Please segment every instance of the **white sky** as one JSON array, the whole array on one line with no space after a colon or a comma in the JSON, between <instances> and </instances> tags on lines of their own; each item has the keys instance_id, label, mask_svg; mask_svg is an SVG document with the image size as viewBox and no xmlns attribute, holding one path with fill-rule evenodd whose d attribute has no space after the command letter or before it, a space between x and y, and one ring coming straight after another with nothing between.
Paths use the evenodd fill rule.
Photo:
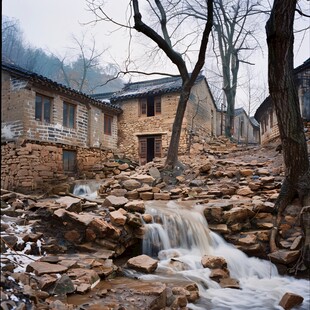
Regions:
<instances>
[{"instance_id":1,"label":"white sky","mask_svg":"<svg viewBox=\"0 0 310 310\"><path fill-rule=\"evenodd\" d=\"M25 41L32 45L54 53L58 55L64 55L68 48L73 46L72 35L81 38L83 32L87 32L87 36L94 35L96 42L97 51L109 48L102 58L102 62L109 62L122 64L128 55L128 38L124 31L114 31L117 27L105 22L100 22L95 25L81 25L81 23L87 23L95 19L92 12L87 11L86 0L2 0L2 14L19 20L20 26L23 32ZM310 36L309 29L300 45L300 38L295 38L295 66L302 64L306 59L310 57ZM126 10L129 0L106 0L107 8L108 12L120 22L125 22ZM260 79L266 83L267 77L267 54L265 50L265 57L259 56L253 60L259 64L255 66L255 70L259 71ZM147 39L139 45L136 49L143 56L143 43L147 44ZM153 66L151 59L150 64ZM146 79L145 75L142 79Z\"/></svg>"},{"instance_id":2,"label":"white sky","mask_svg":"<svg viewBox=\"0 0 310 310\"><path fill-rule=\"evenodd\" d=\"M88 10L85 0L2 0L2 14L12 18L18 19L24 36L25 41L34 46L50 52L64 54L67 49L73 46L72 35L80 39L85 31L88 37L94 36L96 39L96 47L98 51L109 47L108 55L106 54L106 60L111 62L115 59L122 59L126 53L126 37L123 36L124 32L110 32L116 29L116 27L103 22L99 23L95 26L89 25L82 25L94 20L94 14ZM110 12L118 12L123 3L128 3L128 1L123 0L111 1L115 4L110 8Z\"/></svg>"}]
</instances>

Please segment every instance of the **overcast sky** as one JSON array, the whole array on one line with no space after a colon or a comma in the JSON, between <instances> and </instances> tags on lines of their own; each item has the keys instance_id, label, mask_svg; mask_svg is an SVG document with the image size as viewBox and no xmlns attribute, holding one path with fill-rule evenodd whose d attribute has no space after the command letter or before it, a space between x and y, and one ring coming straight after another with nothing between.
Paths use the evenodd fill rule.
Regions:
<instances>
[{"instance_id":1,"label":"overcast sky","mask_svg":"<svg viewBox=\"0 0 310 310\"><path fill-rule=\"evenodd\" d=\"M68 48L73 46L72 35L81 38L83 33L87 32L87 37L95 36L96 42L96 47L98 51L109 48L106 54L107 62L110 61L123 59L126 54L126 40L125 33L121 31L114 31L116 27L103 22L94 25L88 23L95 20L94 14L88 10L85 0L2 0L2 14L18 20L24 36L25 41L36 47L39 47L47 51L60 54L64 53ZM113 14L119 13L123 3L125 8L128 1L124 0L111 1L114 4L107 8Z\"/></svg>"},{"instance_id":2,"label":"overcast sky","mask_svg":"<svg viewBox=\"0 0 310 310\"><path fill-rule=\"evenodd\" d=\"M63 55L73 44L72 35L81 38L82 34L86 32L89 37L92 35L96 38L96 47L98 51L109 48L102 59L103 62L109 62L122 64L128 54L128 37L124 31L115 31L117 27L105 22L101 22L94 25L84 25L94 20L94 13L87 10L86 0L2 0L2 14L17 19L23 32L25 41L36 47L49 51L58 55ZM310 57L310 35L308 30L303 39L301 45L300 34L295 43L295 66L302 64L306 59ZM126 10L129 0L111 0L106 2L109 6L105 8L109 13L121 22L125 21ZM263 79L267 80L267 54L265 51L265 56L257 55L254 61L258 63L255 67L255 71L262 71ZM139 47L134 49L143 55L143 42ZM265 35L261 34L262 41L265 41Z\"/></svg>"}]
</instances>

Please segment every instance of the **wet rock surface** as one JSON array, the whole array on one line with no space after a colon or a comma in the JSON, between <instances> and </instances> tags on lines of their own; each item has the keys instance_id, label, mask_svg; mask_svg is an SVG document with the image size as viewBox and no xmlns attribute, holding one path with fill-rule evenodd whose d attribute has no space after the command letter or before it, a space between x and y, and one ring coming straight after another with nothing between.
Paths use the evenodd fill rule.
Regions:
<instances>
[{"instance_id":1,"label":"wet rock surface","mask_svg":"<svg viewBox=\"0 0 310 310\"><path fill-rule=\"evenodd\" d=\"M269 240L274 221L274 206L283 178L282 158L273 147L240 149L232 144L224 147L223 143L193 148L190 155L179 157L183 167L176 172L163 170L164 161L160 158L139 168L111 161L105 168L105 179L100 180L97 198L77 197L67 192L68 186L60 186L47 197L1 191L1 308L29 309L35 306L39 309L166 309L186 309L187 304L199 300L199 289L195 283L150 283L124 277L124 269L134 269L147 273L155 273L158 260L141 255L141 241L144 235L144 225L154 220L146 211L145 204L151 200L169 201L173 200L202 205L210 229L217 233L248 255L268 259L279 265L286 274L300 257L302 234L298 216L302 207L296 200L286 209L279 231L281 250L270 255ZM225 260L220 257L203 256L201 264L212 272L210 278L224 288L240 288L238 280L231 278ZM290 309L291 300L296 306L301 300L293 297L282 300L280 305L285 309ZM181 270L185 267L175 257L170 263ZM306 266L300 266L300 272L306 272Z\"/></svg>"}]
</instances>

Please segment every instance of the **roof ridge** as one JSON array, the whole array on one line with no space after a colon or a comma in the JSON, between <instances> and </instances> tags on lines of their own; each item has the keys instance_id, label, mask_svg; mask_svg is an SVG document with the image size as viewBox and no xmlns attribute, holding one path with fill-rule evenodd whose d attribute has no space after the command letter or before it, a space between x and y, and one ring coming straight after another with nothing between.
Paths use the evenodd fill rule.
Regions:
<instances>
[{"instance_id":1,"label":"roof ridge","mask_svg":"<svg viewBox=\"0 0 310 310\"><path fill-rule=\"evenodd\" d=\"M121 110L120 107L114 104L110 103L103 102L94 98L89 95L85 93L72 88L65 85L57 82L49 78L32 71L28 70L17 65L8 63L6 62L2 62L2 69L10 71L14 71L29 78L36 78L40 80L42 82L47 82L55 86L71 92L75 94L83 97L93 102L94 103L100 104L112 109L117 110Z\"/></svg>"}]
</instances>

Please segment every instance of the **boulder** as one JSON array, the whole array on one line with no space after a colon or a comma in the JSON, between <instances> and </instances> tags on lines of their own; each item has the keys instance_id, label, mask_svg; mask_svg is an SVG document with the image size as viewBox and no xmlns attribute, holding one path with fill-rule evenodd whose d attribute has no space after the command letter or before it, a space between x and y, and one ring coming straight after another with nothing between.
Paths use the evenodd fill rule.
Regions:
<instances>
[{"instance_id":1,"label":"boulder","mask_svg":"<svg viewBox=\"0 0 310 310\"><path fill-rule=\"evenodd\" d=\"M127 218L120 210L115 210L117 211L110 212L110 217L112 224L114 224L120 226L124 226L126 222Z\"/></svg>"},{"instance_id":2,"label":"boulder","mask_svg":"<svg viewBox=\"0 0 310 310\"><path fill-rule=\"evenodd\" d=\"M158 168L155 167L151 167L149 170L149 174L155 179L160 179L161 177L160 170L159 172Z\"/></svg>"},{"instance_id":3,"label":"boulder","mask_svg":"<svg viewBox=\"0 0 310 310\"><path fill-rule=\"evenodd\" d=\"M144 213L145 211L145 205L143 201L139 200L134 200L125 204L124 209L130 212L135 212Z\"/></svg>"},{"instance_id":4,"label":"boulder","mask_svg":"<svg viewBox=\"0 0 310 310\"><path fill-rule=\"evenodd\" d=\"M107 196L102 205L108 207L112 207L110 206L117 208L123 207L128 201L128 199L124 197L119 197L112 195L108 195L110 196Z\"/></svg>"},{"instance_id":5,"label":"boulder","mask_svg":"<svg viewBox=\"0 0 310 310\"><path fill-rule=\"evenodd\" d=\"M227 268L227 263L225 259L225 258L217 256L208 255L204 255L201 260L201 262L204 268L216 269L219 268Z\"/></svg>"},{"instance_id":6,"label":"boulder","mask_svg":"<svg viewBox=\"0 0 310 310\"><path fill-rule=\"evenodd\" d=\"M144 174L140 174L136 175L132 175L131 177L134 179L143 183L150 184L152 184L155 180L152 176Z\"/></svg>"},{"instance_id":7,"label":"boulder","mask_svg":"<svg viewBox=\"0 0 310 310\"><path fill-rule=\"evenodd\" d=\"M282 264L287 265L297 260L300 254L300 250L290 251L282 249L277 251L276 251L268 255L270 259L273 263L278 263Z\"/></svg>"},{"instance_id":8,"label":"boulder","mask_svg":"<svg viewBox=\"0 0 310 310\"><path fill-rule=\"evenodd\" d=\"M240 187L236 192L237 195L243 196L247 196L253 194L253 192L250 187L246 186L242 186L244 187Z\"/></svg>"},{"instance_id":9,"label":"boulder","mask_svg":"<svg viewBox=\"0 0 310 310\"><path fill-rule=\"evenodd\" d=\"M69 196L65 196L56 200L56 202L60 204L65 206L66 210L73 212L81 212L82 210L82 205L81 207L82 202L81 199L76 198Z\"/></svg>"},{"instance_id":10,"label":"boulder","mask_svg":"<svg viewBox=\"0 0 310 310\"><path fill-rule=\"evenodd\" d=\"M229 288L236 289L240 289L240 285L238 280L233 278L228 277L226 278L221 278L219 281L220 286L223 288Z\"/></svg>"},{"instance_id":11,"label":"boulder","mask_svg":"<svg viewBox=\"0 0 310 310\"><path fill-rule=\"evenodd\" d=\"M230 210L225 212L224 213L224 218L227 223L227 224L242 223L248 218L248 210L244 208L240 207L235 207Z\"/></svg>"},{"instance_id":12,"label":"boulder","mask_svg":"<svg viewBox=\"0 0 310 310\"><path fill-rule=\"evenodd\" d=\"M134 179L128 179L130 180L126 180L123 182L123 186L126 190L131 191L133 190L141 187L141 183L138 181Z\"/></svg>"},{"instance_id":13,"label":"boulder","mask_svg":"<svg viewBox=\"0 0 310 310\"><path fill-rule=\"evenodd\" d=\"M67 271L68 269L67 267L62 265L56 264L51 264L46 262L42 262L36 261L27 265L26 270L28 272L33 272L37 275L39 276L45 274L58 273L62 273Z\"/></svg>"},{"instance_id":14,"label":"boulder","mask_svg":"<svg viewBox=\"0 0 310 310\"><path fill-rule=\"evenodd\" d=\"M111 190L110 194L117 197L124 197L126 195L127 191L126 189L117 188L112 190Z\"/></svg>"},{"instance_id":15,"label":"boulder","mask_svg":"<svg viewBox=\"0 0 310 310\"><path fill-rule=\"evenodd\" d=\"M151 273L155 271L156 270L158 265L158 261L148 256L143 254L144 255L137 256L130 259L127 262L128 267L132 268L133 269L147 273Z\"/></svg>"},{"instance_id":16,"label":"boulder","mask_svg":"<svg viewBox=\"0 0 310 310\"><path fill-rule=\"evenodd\" d=\"M55 295L62 296L66 296L64 295L72 293L75 291L75 287L72 281L68 275L64 274L59 278L58 279L54 285L49 289L49 293Z\"/></svg>"},{"instance_id":17,"label":"boulder","mask_svg":"<svg viewBox=\"0 0 310 310\"><path fill-rule=\"evenodd\" d=\"M279 303L279 305L285 309L285 310L289 310L303 303L304 298L302 296L292 293L288 292L284 294Z\"/></svg>"},{"instance_id":18,"label":"boulder","mask_svg":"<svg viewBox=\"0 0 310 310\"><path fill-rule=\"evenodd\" d=\"M229 273L228 269L227 268L223 269L216 268L211 270L210 279L219 283L220 281L220 279L228 278L230 274Z\"/></svg>"},{"instance_id":19,"label":"boulder","mask_svg":"<svg viewBox=\"0 0 310 310\"><path fill-rule=\"evenodd\" d=\"M121 230L115 227L109 223L101 219L97 218L96 218L90 223L88 228L92 229L95 233L98 238L103 238L107 236L114 238L119 238L121 234Z\"/></svg>"}]
</instances>

